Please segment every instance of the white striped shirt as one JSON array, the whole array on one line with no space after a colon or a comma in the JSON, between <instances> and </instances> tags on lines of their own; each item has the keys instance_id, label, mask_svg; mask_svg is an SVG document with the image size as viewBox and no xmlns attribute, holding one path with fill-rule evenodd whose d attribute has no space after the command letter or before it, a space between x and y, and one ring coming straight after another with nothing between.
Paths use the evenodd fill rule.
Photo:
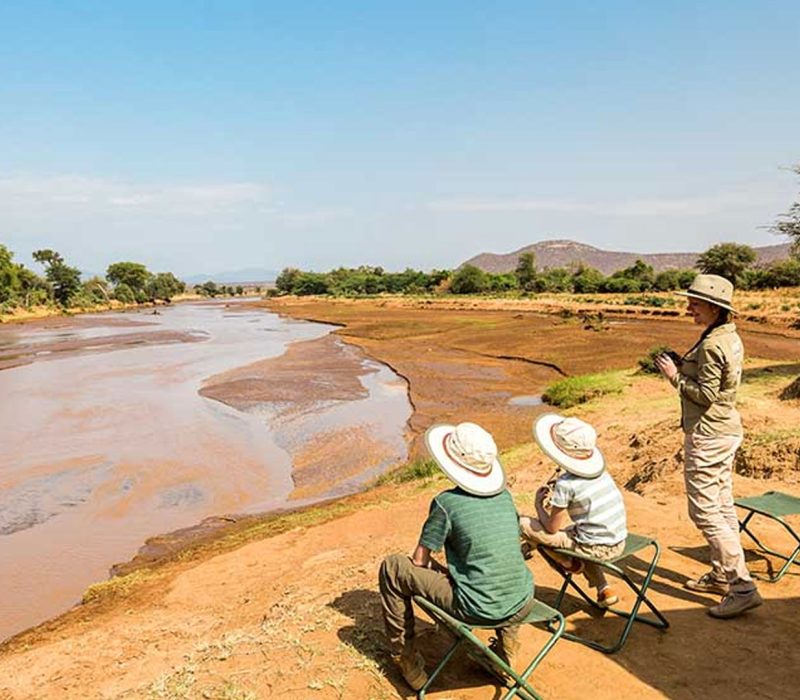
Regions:
<instances>
[{"instance_id":1,"label":"white striped shirt","mask_svg":"<svg viewBox=\"0 0 800 700\"><path fill-rule=\"evenodd\" d=\"M608 471L604 471L601 475L593 479L582 478L565 472L557 479L551 500L551 506L566 508L575 526L573 536L576 541L586 544L615 544L626 539L627 535L625 506L620 492Z\"/></svg>"}]
</instances>

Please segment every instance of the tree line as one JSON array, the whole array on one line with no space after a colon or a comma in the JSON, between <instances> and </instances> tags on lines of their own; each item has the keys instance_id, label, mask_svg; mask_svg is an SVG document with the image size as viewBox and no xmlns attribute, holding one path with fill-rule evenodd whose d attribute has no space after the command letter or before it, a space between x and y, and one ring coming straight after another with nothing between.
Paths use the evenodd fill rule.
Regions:
<instances>
[{"instance_id":1,"label":"tree line","mask_svg":"<svg viewBox=\"0 0 800 700\"><path fill-rule=\"evenodd\" d=\"M739 289L763 289L800 285L800 255L763 266L756 266L756 253L750 246L733 243L722 243L711 247L698 257L695 269L669 269L656 273L653 267L640 260L630 266L607 275L594 268L581 264L568 268L560 267L537 270L535 255L531 252L520 254L515 271L506 273L490 273L472 265L465 265L453 271L435 270L429 273L411 269L398 273L389 273L378 267L339 268L327 273L305 271L295 268L285 268L276 279L276 292L280 294L358 296L386 293L413 295L435 293L468 294L517 293L637 293L686 289L698 271L721 275L731 280Z\"/></svg>"},{"instance_id":2,"label":"tree line","mask_svg":"<svg viewBox=\"0 0 800 700\"><path fill-rule=\"evenodd\" d=\"M40 275L14 260L14 254L4 245L0 243L0 310L41 305L55 305L62 308L84 308L106 303L115 300L127 304L163 301L168 302L185 291L187 285L170 272L151 273L142 263L125 261L114 263L108 266L105 277L95 276L82 281L80 269L68 264L60 253L50 249L37 250L32 255L34 261L43 266L44 274Z\"/></svg>"}]
</instances>

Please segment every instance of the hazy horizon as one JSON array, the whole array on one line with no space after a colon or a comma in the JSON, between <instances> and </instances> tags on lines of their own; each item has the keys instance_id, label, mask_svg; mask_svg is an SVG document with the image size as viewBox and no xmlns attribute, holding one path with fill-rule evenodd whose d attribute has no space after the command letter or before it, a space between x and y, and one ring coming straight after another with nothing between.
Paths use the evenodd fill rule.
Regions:
<instances>
[{"instance_id":1,"label":"hazy horizon","mask_svg":"<svg viewBox=\"0 0 800 700\"><path fill-rule=\"evenodd\" d=\"M543 239L570 239L608 250L639 252L700 252L716 242L733 241L759 246L784 243L767 229L797 198L798 178L787 169L800 160L795 124L800 123L800 95L788 87L800 79L794 48L799 41L800 7L791 1L676 3L665 6L613 1L594 7L579 3L407 3L402 6L214 2L189 10L181 4L92 2L5 3L0 9L3 123L0 133L0 239L29 267L32 249L52 247L81 270L102 272L110 261L133 260L183 276L224 272L250 267L319 269L370 264L392 269L450 268L481 252L507 253Z\"/></svg>"}]
</instances>

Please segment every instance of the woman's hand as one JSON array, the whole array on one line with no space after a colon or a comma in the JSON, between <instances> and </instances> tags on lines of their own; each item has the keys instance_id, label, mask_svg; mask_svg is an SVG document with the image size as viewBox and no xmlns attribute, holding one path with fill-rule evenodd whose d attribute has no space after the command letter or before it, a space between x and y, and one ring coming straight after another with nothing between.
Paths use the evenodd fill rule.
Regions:
<instances>
[{"instance_id":1,"label":"woman's hand","mask_svg":"<svg viewBox=\"0 0 800 700\"><path fill-rule=\"evenodd\" d=\"M665 378L671 381L678 375L678 370L673 360L668 356L663 354L657 356L654 361L654 363L657 368Z\"/></svg>"}]
</instances>

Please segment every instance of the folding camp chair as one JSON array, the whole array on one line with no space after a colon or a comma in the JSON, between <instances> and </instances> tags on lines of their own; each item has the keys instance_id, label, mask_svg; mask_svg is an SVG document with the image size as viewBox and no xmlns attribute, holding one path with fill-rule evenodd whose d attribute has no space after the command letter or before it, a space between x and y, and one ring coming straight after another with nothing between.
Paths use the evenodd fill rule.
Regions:
<instances>
[{"instance_id":1,"label":"folding camp chair","mask_svg":"<svg viewBox=\"0 0 800 700\"><path fill-rule=\"evenodd\" d=\"M500 700L508 700L518 696L526 700L541 700L541 696L537 694L528 681L529 677L561 636L564 630L564 618L560 613L537 600L529 615L518 624L545 623L545 628L551 632L551 636L523 672L519 673L509 666L474 634L472 629L495 629L503 624L475 624L456 619L426 599L415 595L413 599L435 622L441 625L453 635L454 641L432 673L425 684L418 692L418 698L422 700L433 682L461 645L468 645L471 651L477 652L483 662L500 676L508 679L507 686L509 690Z\"/></svg>"},{"instance_id":2,"label":"folding camp chair","mask_svg":"<svg viewBox=\"0 0 800 700\"><path fill-rule=\"evenodd\" d=\"M749 512L739 524L740 531L745 532L756 544L761 550L781 559L785 562L778 572L773 576L766 575L759 577L771 582L776 582L782 578L792 564L800 565L796 560L800 554L800 537L788 523L784 520L784 516L800 514L800 498L776 491L768 491L761 495L753 497L736 499L735 505ZM794 538L797 545L789 557L764 545L747 526L749 522L756 513L776 521L782 525Z\"/></svg>"},{"instance_id":3,"label":"folding camp chair","mask_svg":"<svg viewBox=\"0 0 800 700\"><path fill-rule=\"evenodd\" d=\"M598 610L607 611L628 619L618 640L613 645L607 646L569 632L563 633L565 638L582 643L592 648L608 654L612 654L622 649L626 642L634 622L641 622L660 629L666 629L670 624L647 596L647 591L660 556L660 547L655 539L630 533L627 538L624 551L618 556L610 560L602 561L569 549L550 549L540 546L538 551L564 578L564 582L556 598L554 607L560 610L566 592L569 587L573 588L585 601ZM622 579L635 594L636 598L630 611L602 607L576 583L571 572L567 571L553 556L553 552L598 565ZM617 563L650 546L655 549L642 585L637 585ZM643 602L658 619L654 620L642 616L637 613Z\"/></svg>"}]
</instances>

